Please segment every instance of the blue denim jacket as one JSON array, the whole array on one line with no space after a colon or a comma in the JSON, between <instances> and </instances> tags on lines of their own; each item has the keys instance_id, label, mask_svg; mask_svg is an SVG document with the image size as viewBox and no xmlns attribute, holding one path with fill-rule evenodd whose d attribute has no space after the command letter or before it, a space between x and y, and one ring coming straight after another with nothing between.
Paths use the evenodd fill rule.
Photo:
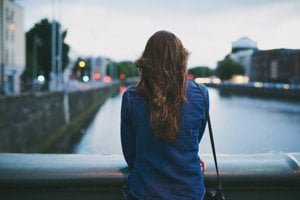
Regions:
<instances>
[{"instance_id":1,"label":"blue denim jacket","mask_svg":"<svg viewBox=\"0 0 300 200\"><path fill-rule=\"evenodd\" d=\"M138 199L143 200L199 200L203 199L205 191L203 176L200 165L200 159L198 155L198 150L199 143L203 135L207 120L205 114L205 110L203 98L199 89L193 82L188 82L187 93L187 102L182 105L178 134L176 140L169 142L155 138L154 132L149 126L149 108L145 99L134 92L135 86L129 87L122 96L121 121L121 138L123 154L128 165L133 170L128 178L128 187L131 194ZM201 85L205 92L208 101L208 92L205 86Z\"/></svg>"}]
</instances>

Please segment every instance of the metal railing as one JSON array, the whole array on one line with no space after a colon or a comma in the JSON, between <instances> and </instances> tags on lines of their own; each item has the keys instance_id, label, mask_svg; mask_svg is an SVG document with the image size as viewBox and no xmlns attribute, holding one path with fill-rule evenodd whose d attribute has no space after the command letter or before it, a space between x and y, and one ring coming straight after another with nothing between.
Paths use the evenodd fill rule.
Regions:
<instances>
[{"instance_id":1,"label":"metal railing","mask_svg":"<svg viewBox=\"0 0 300 200\"><path fill-rule=\"evenodd\" d=\"M120 188L129 172L122 155L93 155L71 154L22 154L0 153L0 200L13 199L41 199L45 200L50 199L68 199L72 200L81 199L88 200L96 199L107 200L122 199ZM270 199L286 200L291 199L296 199L300 197L300 170L299 166L300 152L294 153L270 152L269 153L251 154L218 154L218 159L225 196L228 200L239 199L247 200ZM205 160L207 164L207 170L205 173L205 180L207 188L216 184L215 171L211 155L205 154L200 157Z\"/></svg>"}]
</instances>

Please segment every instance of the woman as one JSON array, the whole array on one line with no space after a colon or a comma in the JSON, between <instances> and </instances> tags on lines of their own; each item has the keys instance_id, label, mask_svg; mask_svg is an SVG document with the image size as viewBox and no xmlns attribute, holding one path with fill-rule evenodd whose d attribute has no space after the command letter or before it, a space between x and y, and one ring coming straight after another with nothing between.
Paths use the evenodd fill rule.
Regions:
<instances>
[{"instance_id":1,"label":"woman","mask_svg":"<svg viewBox=\"0 0 300 200\"><path fill-rule=\"evenodd\" d=\"M123 188L123 193L126 199L153 200L199 200L203 199L205 192L203 177L203 169L200 163L204 164L200 159L198 155L198 146L203 134L207 120L205 114L204 99L195 83L187 81L187 68L188 52L183 46L180 40L172 33L165 31L158 31L149 38L142 56L135 63L141 73L141 78L137 86L132 86L127 89L123 95L121 113L121 138L123 154L128 165L132 170L126 184ZM207 89L201 85L205 91L208 98Z\"/></svg>"}]
</instances>

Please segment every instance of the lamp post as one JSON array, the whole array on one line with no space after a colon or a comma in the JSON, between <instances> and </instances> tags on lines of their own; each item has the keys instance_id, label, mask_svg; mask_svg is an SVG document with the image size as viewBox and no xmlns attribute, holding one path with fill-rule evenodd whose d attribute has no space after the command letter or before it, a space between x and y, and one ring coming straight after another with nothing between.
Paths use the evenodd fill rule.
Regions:
<instances>
[{"instance_id":1,"label":"lamp post","mask_svg":"<svg viewBox=\"0 0 300 200\"><path fill-rule=\"evenodd\" d=\"M5 43L4 36L5 32L4 28L4 24L3 15L1 11L1 14L0 21L1 33L1 43L0 41L1 45L1 78L0 76L1 80L1 89L0 93L1 95L5 95L5 79L4 81L5 77Z\"/></svg>"},{"instance_id":2,"label":"lamp post","mask_svg":"<svg viewBox=\"0 0 300 200\"><path fill-rule=\"evenodd\" d=\"M57 61L56 56L56 22L54 18L53 18L52 22L51 35L51 72L50 76L51 82L51 90L56 90L56 72L55 74L56 68L56 59Z\"/></svg>"},{"instance_id":3,"label":"lamp post","mask_svg":"<svg viewBox=\"0 0 300 200\"><path fill-rule=\"evenodd\" d=\"M5 95L5 84L4 86L5 82L4 80L5 78L5 65L3 59L1 62L1 92L0 90L1 94L0 92L1 95ZM3 56L3 53L2 54Z\"/></svg>"},{"instance_id":4,"label":"lamp post","mask_svg":"<svg viewBox=\"0 0 300 200\"><path fill-rule=\"evenodd\" d=\"M42 43L41 39L37 36L35 35L33 39L33 61L32 59L33 65L33 90L35 93L36 89L37 80L38 64L38 47L42 45Z\"/></svg>"},{"instance_id":5,"label":"lamp post","mask_svg":"<svg viewBox=\"0 0 300 200\"><path fill-rule=\"evenodd\" d=\"M62 54L63 48L62 29L62 25L56 21L57 14L60 19L61 13L61 4L57 6L57 2L56 0L52 0L52 16L53 14L51 33L51 72L50 76L51 80L51 90L56 90L54 91L62 90L64 86L63 83L63 75L62 64L63 58ZM61 1L58 2L61 3Z\"/></svg>"}]
</instances>

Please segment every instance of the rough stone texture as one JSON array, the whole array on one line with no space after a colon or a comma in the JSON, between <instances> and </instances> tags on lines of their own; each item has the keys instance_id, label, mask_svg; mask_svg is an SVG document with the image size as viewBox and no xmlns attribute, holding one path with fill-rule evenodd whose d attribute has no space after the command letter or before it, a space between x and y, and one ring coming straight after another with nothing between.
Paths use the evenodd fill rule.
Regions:
<instances>
[{"instance_id":1,"label":"rough stone texture","mask_svg":"<svg viewBox=\"0 0 300 200\"><path fill-rule=\"evenodd\" d=\"M89 120L93 118L99 107L111 93L117 90L115 85L110 87L94 89L85 91L79 91L68 93L60 92L36 94L24 94L17 96L9 96L0 98L0 152L22 153L29 152L48 152L67 151L70 146L70 141L76 138L74 134L79 132L80 129L87 124ZM65 113L66 111L64 103L64 95L68 95L68 100L69 113ZM65 114L70 115L70 122L66 122ZM57 148L58 143L64 144L64 148Z\"/></svg>"}]
</instances>

